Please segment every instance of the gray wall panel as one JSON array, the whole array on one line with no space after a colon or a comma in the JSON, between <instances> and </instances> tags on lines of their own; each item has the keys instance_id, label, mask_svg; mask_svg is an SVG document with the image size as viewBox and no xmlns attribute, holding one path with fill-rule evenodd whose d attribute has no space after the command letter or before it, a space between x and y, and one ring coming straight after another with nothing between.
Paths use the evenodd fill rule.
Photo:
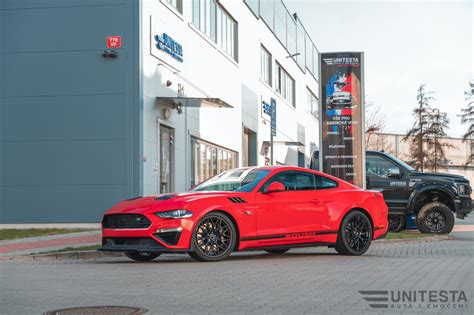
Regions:
<instances>
[{"instance_id":1,"label":"gray wall panel","mask_svg":"<svg viewBox=\"0 0 474 315\"><path fill-rule=\"evenodd\" d=\"M118 201L140 193L140 174L136 170L141 167L139 104L139 70L138 49L139 19L139 0L0 0L0 68L0 107L0 223L99 222L105 210ZM103 59L106 35L122 35L122 45L117 59Z\"/></svg>"},{"instance_id":2,"label":"gray wall panel","mask_svg":"<svg viewBox=\"0 0 474 315\"><path fill-rule=\"evenodd\" d=\"M5 16L4 21L8 37L5 37L4 52L20 52L73 50L106 49L106 35L124 35L124 24L125 10L124 6L93 6L91 7L64 7L30 10L12 10Z\"/></svg>"},{"instance_id":3,"label":"gray wall panel","mask_svg":"<svg viewBox=\"0 0 474 315\"><path fill-rule=\"evenodd\" d=\"M125 100L123 95L81 95L79 96L66 96L6 98L4 104L4 119L0 120L4 134L4 141L46 140L75 139L125 139Z\"/></svg>"},{"instance_id":4,"label":"gray wall panel","mask_svg":"<svg viewBox=\"0 0 474 315\"><path fill-rule=\"evenodd\" d=\"M104 184L125 184L125 149L123 140L99 140L89 141L59 141L5 142L4 147L5 151L4 158L4 163L7 167L4 171L4 185L62 185L81 184L85 185Z\"/></svg>"},{"instance_id":5,"label":"gray wall panel","mask_svg":"<svg viewBox=\"0 0 474 315\"><path fill-rule=\"evenodd\" d=\"M9 186L5 188L5 207L4 222L9 223L22 223L26 222L45 223L93 222L100 222L104 212L114 204L118 200L122 199L126 191L125 186L88 185L84 186L76 185L68 186Z\"/></svg>"},{"instance_id":6,"label":"gray wall panel","mask_svg":"<svg viewBox=\"0 0 474 315\"><path fill-rule=\"evenodd\" d=\"M71 6L77 7L78 6L82 6L101 5L107 6L119 4L124 4L126 0L2 0L3 8L8 9L16 9L39 8L66 7ZM127 0L131 2L134 0Z\"/></svg>"},{"instance_id":7,"label":"gray wall panel","mask_svg":"<svg viewBox=\"0 0 474 315\"><path fill-rule=\"evenodd\" d=\"M109 60L103 58L100 51L82 51L80 52L61 52L5 54L5 68L8 78L5 83L5 96L32 96L57 95L103 94L123 93L125 88L125 54L119 55L117 59Z\"/></svg>"}]
</instances>

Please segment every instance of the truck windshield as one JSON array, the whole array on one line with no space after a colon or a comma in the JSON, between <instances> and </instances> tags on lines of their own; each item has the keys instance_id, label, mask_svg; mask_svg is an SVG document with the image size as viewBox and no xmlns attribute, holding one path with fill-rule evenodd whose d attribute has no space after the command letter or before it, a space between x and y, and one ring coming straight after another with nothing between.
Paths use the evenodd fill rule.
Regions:
<instances>
[{"instance_id":1,"label":"truck windshield","mask_svg":"<svg viewBox=\"0 0 474 315\"><path fill-rule=\"evenodd\" d=\"M405 168L410 171L415 171L415 169L403 161L392 155L391 154L390 158L400 164Z\"/></svg>"}]
</instances>

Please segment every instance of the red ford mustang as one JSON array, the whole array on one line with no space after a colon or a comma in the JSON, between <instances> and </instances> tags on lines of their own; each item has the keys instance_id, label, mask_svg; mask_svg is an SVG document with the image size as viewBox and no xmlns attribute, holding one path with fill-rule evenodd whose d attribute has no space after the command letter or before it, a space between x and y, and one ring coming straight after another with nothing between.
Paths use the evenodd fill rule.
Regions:
<instances>
[{"instance_id":1,"label":"red ford mustang","mask_svg":"<svg viewBox=\"0 0 474 315\"><path fill-rule=\"evenodd\" d=\"M281 166L262 167L234 169L215 176L200 184L189 192L131 199L120 202L107 211L102 221L103 245L100 250L124 252L129 258L140 261L152 260L163 253L188 253L194 258L201 261L216 261L226 258L234 251L253 250L264 250L273 254L283 253L292 247L327 246L335 248L338 253L346 255L360 255L366 252L373 239L384 237L387 231L388 209L380 192L366 191L326 174L302 168Z\"/></svg>"}]
</instances>

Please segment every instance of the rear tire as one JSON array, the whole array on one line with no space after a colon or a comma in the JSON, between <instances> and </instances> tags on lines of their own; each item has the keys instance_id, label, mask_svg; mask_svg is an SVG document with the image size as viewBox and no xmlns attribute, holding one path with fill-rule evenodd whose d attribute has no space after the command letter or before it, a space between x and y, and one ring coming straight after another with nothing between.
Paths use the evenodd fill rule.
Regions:
<instances>
[{"instance_id":1,"label":"rear tire","mask_svg":"<svg viewBox=\"0 0 474 315\"><path fill-rule=\"evenodd\" d=\"M406 224L405 217L402 215L389 215L389 231L392 232L398 232L404 229Z\"/></svg>"},{"instance_id":2,"label":"rear tire","mask_svg":"<svg viewBox=\"0 0 474 315\"><path fill-rule=\"evenodd\" d=\"M237 234L235 226L229 217L219 212L211 212L203 217L196 225L192 238L193 251L188 254L197 261L212 262L219 261L229 256L235 248L237 239Z\"/></svg>"},{"instance_id":3,"label":"rear tire","mask_svg":"<svg viewBox=\"0 0 474 315\"><path fill-rule=\"evenodd\" d=\"M156 258L161 255L161 253L141 252L126 252L123 254L129 258L136 261L140 261L142 262L146 261L150 261Z\"/></svg>"},{"instance_id":4,"label":"rear tire","mask_svg":"<svg viewBox=\"0 0 474 315\"><path fill-rule=\"evenodd\" d=\"M453 213L450 208L446 205L442 203L438 202L432 202L423 206L418 212L417 217L416 223L417 227L421 233L445 234L451 232L453 228L455 219Z\"/></svg>"},{"instance_id":5,"label":"rear tire","mask_svg":"<svg viewBox=\"0 0 474 315\"><path fill-rule=\"evenodd\" d=\"M335 247L337 252L342 255L347 255L358 256L364 254L370 246L373 235L372 225L366 214L359 210L355 210L348 213L341 222Z\"/></svg>"},{"instance_id":6,"label":"rear tire","mask_svg":"<svg viewBox=\"0 0 474 315\"><path fill-rule=\"evenodd\" d=\"M288 248L283 248L279 249L265 249L266 252L270 254L282 254L288 251L290 249Z\"/></svg>"}]
</instances>

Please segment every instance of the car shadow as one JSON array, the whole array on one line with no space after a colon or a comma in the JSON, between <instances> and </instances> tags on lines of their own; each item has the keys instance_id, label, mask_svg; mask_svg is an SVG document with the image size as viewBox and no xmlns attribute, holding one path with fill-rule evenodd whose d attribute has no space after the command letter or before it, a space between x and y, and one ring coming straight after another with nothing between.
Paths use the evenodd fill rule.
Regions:
<instances>
[{"instance_id":1,"label":"car shadow","mask_svg":"<svg viewBox=\"0 0 474 315\"><path fill-rule=\"evenodd\" d=\"M257 251L249 251L247 252L237 252L232 254L228 257L220 262L243 261L266 260L296 259L299 257L329 257L340 256L335 252L311 252L307 251L303 252L289 252L282 254L273 254ZM124 256L114 258L114 260L103 260L95 261L95 263L108 264L158 264L181 263L199 263L186 254L163 254L163 255L149 262L142 262L134 261Z\"/></svg>"}]
</instances>

